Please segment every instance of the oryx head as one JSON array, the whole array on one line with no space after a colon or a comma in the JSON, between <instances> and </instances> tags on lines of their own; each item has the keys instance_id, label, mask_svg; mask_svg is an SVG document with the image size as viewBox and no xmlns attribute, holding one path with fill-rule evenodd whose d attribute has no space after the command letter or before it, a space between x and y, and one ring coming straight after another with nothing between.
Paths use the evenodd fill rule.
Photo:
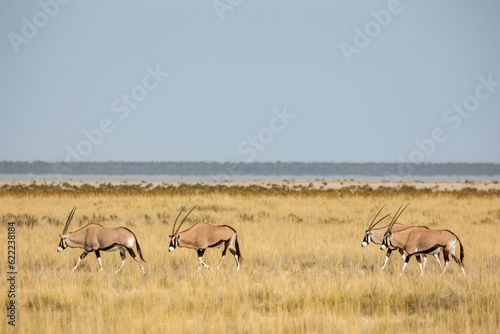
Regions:
<instances>
[{"instance_id":1,"label":"oryx head","mask_svg":"<svg viewBox=\"0 0 500 334\"><path fill-rule=\"evenodd\" d=\"M403 205L401 205L396 214L389 225L384 235L380 249L383 250L386 248L392 247L390 239L392 236L392 229L397 220L407 207L409 203L401 210L401 209Z\"/></svg>"},{"instance_id":2,"label":"oryx head","mask_svg":"<svg viewBox=\"0 0 500 334\"><path fill-rule=\"evenodd\" d=\"M72 219L77 207L75 206L72 210L68 217L67 221L63 230L62 234L60 234L60 241L59 246L57 249L58 252L62 252L64 249L68 247L66 241L67 237L65 234L67 231L70 223Z\"/></svg>"},{"instance_id":3,"label":"oryx head","mask_svg":"<svg viewBox=\"0 0 500 334\"><path fill-rule=\"evenodd\" d=\"M180 237L181 236L177 235L182 225L189 215L196 207L196 206L193 207L184 218L176 229L175 230L176 224L176 223L179 217L184 210L187 204L181 209L181 210L175 220L173 226L172 231L172 235L169 235L170 240L169 249L168 247L169 252L172 252L178 245Z\"/></svg>"},{"instance_id":4,"label":"oryx head","mask_svg":"<svg viewBox=\"0 0 500 334\"><path fill-rule=\"evenodd\" d=\"M378 216L382 210L385 206L385 204L378 212L374 218L365 232L364 238L362 243L362 247L366 247L371 241L372 229L381 221L388 217L390 214L387 215L380 219L376 222L375 221Z\"/></svg>"}]
</instances>

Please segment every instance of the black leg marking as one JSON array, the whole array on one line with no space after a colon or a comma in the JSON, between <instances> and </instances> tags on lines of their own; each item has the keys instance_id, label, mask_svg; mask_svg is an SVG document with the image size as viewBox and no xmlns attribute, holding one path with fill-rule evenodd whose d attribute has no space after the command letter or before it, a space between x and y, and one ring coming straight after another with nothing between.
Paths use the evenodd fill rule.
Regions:
<instances>
[{"instance_id":1,"label":"black leg marking","mask_svg":"<svg viewBox=\"0 0 500 334\"><path fill-rule=\"evenodd\" d=\"M197 251L198 257L198 261L200 266L202 265L207 268L209 268L209 266L204 263L202 259L203 256L206 250L207 249L198 249Z\"/></svg>"},{"instance_id":2,"label":"black leg marking","mask_svg":"<svg viewBox=\"0 0 500 334\"><path fill-rule=\"evenodd\" d=\"M222 253L221 258L220 260L217 268L221 268L220 267L226 255L228 249L230 245L229 246L229 242L224 242L223 245L223 249ZM230 249L230 252L232 252L234 256L234 254L232 249Z\"/></svg>"},{"instance_id":3,"label":"black leg marking","mask_svg":"<svg viewBox=\"0 0 500 334\"><path fill-rule=\"evenodd\" d=\"M443 250L443 255L445 262L449 262L449 252Z\"/></svg>"},{"instance_id":4,"label":"black leg marking","mask_svg":"<svg viewBox=\"0 0 500 334\"><path fill-rule=\"evenodd\" d=\"M120 255L122 261L119 267L115 273L118 273L120 271L124 264L126 260L126 249L124 247L120 247L119 249Z\"/></svg>"},{"instance_id":5,"label":"black leg marking","mask_svg":"<svg viewBox=\"0 0 500 334\"><path fill-rule=\"evenodd\" d=\"M392 250L390 249L388 249L386 255L387 258L391 258L390 257L392 253ZM401 249L400 252L401 253L402 253Z\"/></svg>"},{"instance_id":6,"label":"black leg marking","mask_svg":"<svg viewBox=\"0 0 500 334\"><path fill-rule=\"evenodd\" d=\"M408 254L406 257L405 262L408 263L412 255Z\"/></svg>"},{"instance_id":7,"label":"black leg marking","mask_svg":"<svg viewBox=\"0 0 500 334\"><path fill-rule=\"evenodd\" d=\"M77 261L76 265L73 267L72 271L75 271L79 264L80 264L81 260L85 258L87 256L88 252L86 251L84 251L80 256Z\"/></svg>"},{"instance_id":8,"label":"black leg marking","mask_svg":"<svg viewBox=\"0 0 500 334\"><path fill-rule=\"evenodd\" d=\"M133 258L135 259L136 257L136 255L133 249L131 249L127 248L127 249L129 253L132 257Z\"/></svg>"},{"instance_id":9,"label":"black leg marking","mask_svg":"<svg viewBox=\"0 0 500 334\"><path fill-rule=\"evenodd\" d=\"M145 273L145 269L144 268L140 262L133 249L131 248L127 248L127 250L131 256L137 263L140 267L143 273ZM125 254L126 254L124 249L123 251L123 255L121 252L122 258L122 266L124 262L126 257ZM123 249L120 249L120 253L122 250ZM120 268L121 270L121 265ZM142 256L141 257L142 259Z\"/></svg>"},{"instance_id":10,"label":"black leg marking","mask_svg":"<svg viewBox=\"0 0 500 334\"><path fill-rule=\"evenodd\" d=\"M102 271L103 271L102 266L102 262L100 254L100 251L99 250L95 250L95 252L99 266L99 270Z\"/></svg>"}]
</instances>

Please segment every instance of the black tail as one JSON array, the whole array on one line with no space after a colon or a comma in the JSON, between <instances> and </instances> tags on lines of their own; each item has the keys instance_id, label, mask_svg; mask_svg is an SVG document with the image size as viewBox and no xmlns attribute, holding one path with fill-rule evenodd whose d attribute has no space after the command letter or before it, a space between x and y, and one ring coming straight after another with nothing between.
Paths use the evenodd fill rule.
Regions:
<instances>
[{"instance_id":1,"label":"black tail","mask_svg":"<svg viewBox=\"0 0 500 334\"><path fill-rule=\"evenodd\" d=\"M134 234L134 236L136 241L136 245L137 251L142 261L144 261L146 264L146 262L143 257L141 249L138 242L137 237L136 238Z\"/></svg>"},{"instance_id":2,"label":"black tail","mask_svg":"<svg viewBox=\"0 0 500 334\"><path fill-rule=\"evenodd\" d=\"M242 258L240 250L238 240L236 235L235 242L236 255L238 256L240 262L243 262L243 258Z\"/></svg>"},{"instance_id":3,"label":"black tail","mask_svg":"<svg viewBox=\"0 0 500 334\"><path fill-rule=\"evenodd\" d=\"M462 244L460 240L457 238L458 241L460 245L460 261L463 266L464 253L464 249Z\"/></svg>"}]
</instances>

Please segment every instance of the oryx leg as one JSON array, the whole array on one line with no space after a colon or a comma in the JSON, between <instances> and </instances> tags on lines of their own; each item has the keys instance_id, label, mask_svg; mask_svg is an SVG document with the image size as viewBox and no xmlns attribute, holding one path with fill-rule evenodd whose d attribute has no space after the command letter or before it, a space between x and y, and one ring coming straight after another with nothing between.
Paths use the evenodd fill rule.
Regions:
<instances>
[{"instance_id":1,"label":"oryx leg","mask_svg":"<svg viewBox=\"0 0 500 334\"><path fill-rule=\"evenodd\" d=\"M442 265L439 259L439 252L438 254L434 254L434 256L440 268L442 269Z\"/></svg>"},{"instance_id":2,"label":"oryx leg","mask_svg":"<svg viewBox=\"0 0 500 334\"><path fill-rule=\"evenodd\" d=\"M101 255L100 257L100 252L99 250L95 250L95 252L99 266L100 270L99 268L99 271L103 271L102 264Z\"/></svg>"},{"instance_id":3,"label":"oryx leg","mask_svg":"<svg viewBox=\"0 0 500 334\"><path fill-rule=\"evenodd\" d=\"M122 262L118 269L117 269L115 273L118 273L121 269L126 261L126 249L124 247L120 247L119 249Z\"/></svg>"},{"instance_id":4,"label":"oryx leg","mask_svg":"<svg viewBox=\"0 0 500 334\"><path fill-rule=\"evenodd\" d=\"M219 269L226 255L227 250L229 247L228 245L226 248L226 243L224 242L222 242L222 249L223 247L221 258L219 263L217 267L217 269Z\"/></svg>"},{"instance_id":5,"label":"oryx leg","mask_svg":"<svg viewBox=\"0 0 500 334\"><path fill-rule=\"evenodd\" d=\"M88 252L89 251L84 251L80 256L78 259L76 264L72 270L73 271L75 271L79 264L80 264L81 260L85 258L87 256Z\"/></svg>"},{"instance_id":6,"label":"oryx leg","mask_svg":"<svg viewBox=\"0 0 500 334\"><path fill-rule=\"evenodd\" d=\"M139 260L139 259L136 255L133 249L131 248L127 248L128 251L131 256L136 262L140 267L142 271L143 275L145 272L145 270L143 266ZM122 257L122 266L124 261Z\"/></svg>"},{"instance_id":7,"label":"oryx leg","mask_svg":"<svg viewBox=\"0 0 500 334\"><path fill-rule=\"evenodd\" d=\"M399 252L401 257L402 257L402 258L404 262L405 258L404 251L402 249L398 249Z\"/></svg>"},{"instance_id":8,"label":"oryx leg","mask_svg":"<svg viewBox=\"0 0 500 334\"><path fill-rule=\"evenodd\" d=\"M425 266L426 257L424 254L424 261L422 261L422 259L420 255L416 255L417 262L418 262L421 273L421 276L425 275L424 274L423 269L424 264Z\"/></svg>"},{"instance_id":9,"label":"oryx leg","mask_svg":"<svg viewBox=\"0 0 500 334\"><path fill-rule=\"evenodd\" d=\"M386 255L384 263L381 269L379 270L383 271L391 255L392 251L393 250L388 249ZM401 249L400 252L402 252ZM404 260L404 255L403 258Z\"/></svg>"},{"instance_id":10,"label":"oryx leg","mask_svg":"<svg viewBox=\"0 0 500 334\"><path fill-rule=\"evenodd\" d=\"M236 253L236 250L230 246L229 249L231 253L234 257L237 265L237 270L238 272L240 268L239 257Z\"/></svg>"},{"instance_id":11,"label":"oryx leg","mask_svg":"<svg viewBox=\"0 0 500 334\"><path fill-rule=\"evenodd\" d=\"M460 260L457 258L455 254L452 254L452 257L456 262L459 266L462 271L463 274L466 275L465 271L462 265Z\"/></svg>"},{"instance_id":12,"label":"oryx leg","mask_svg":"<svg viewBox=\"0 0 500 334\"><path fill-rule=\"evenodd\" d=\"M443 271L442 271L441 275L444 274L447 269L447 268L449 264L449 253L445 250L443 250L443 255L445 263Z\"/></svg>"},{"instance_id":13,"label":"oryx leg","mask_svg":"<svg viewBox=\"0 0 500 334\"><path fill-rule=\"evenodd\" d=\"M409 261L411 257L410 253L409 255L408 253L404 262L402 270L400 274L400 276L402 276L405 269L406 268Z\"/></svg>"},{"instance_id":14,"label":"oryx leg","mask_svg":"<svg viewBox=\"0 0 500 334\"><path fill-rule=\"evenodd\" d=\"M201 267L202 264L205 268L209 268L209 266L205 264L202 260L202 258L204 254L206 249L198 249L197 252L198 256L199 270Z\"/></svg>"},{"instance_id":15,"label":"oryx leg","mask_svg":"<svg viewBox=\"0 0 500 334\"><path fill-rule=\"evenodd\" d=\"M427 255L423 255L422 265L424 269L425 268L427 261L428 260Z\"/></svg>"}]
</instances>

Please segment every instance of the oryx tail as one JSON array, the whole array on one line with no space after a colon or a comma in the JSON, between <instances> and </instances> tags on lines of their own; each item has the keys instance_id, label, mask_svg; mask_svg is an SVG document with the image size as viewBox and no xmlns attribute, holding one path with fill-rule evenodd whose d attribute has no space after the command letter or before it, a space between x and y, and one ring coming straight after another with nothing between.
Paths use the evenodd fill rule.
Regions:
<instances>
[{"instance_id":1,"label":"oryx tail","mask_svg":"<svg viewBox=\"0 0 500 334\"><path fill-rule=\"evenodd\" d=\"M460 246L460 261L463 266L464 252L464 248L460 240L457 238L459 242Z\"/></svg>"},{"instance_id":2,"label":"oryx tail","mask_svg":"<svg viewBox=\"0 0 500 334\"><path fill-rule=\"evenodd\" d=\"M125 229L129 231L134 237L136 245L136 248L141 260L145 262L146 264L146 260L143 257L142 252L140 246L138 242L138 240L134 232L129 229L125 227L122 227Z\"/></svg>"},{"instance_id":3,"label":"oryx tail","mask_svg":"<svg viewBox=\"0 0 500 334\"><path fill-rule=\"evenodd\" d=\"M243 262L243 258L242 258L239 246L237 235L235 237L235 245L236 255L238 256L239 262Z\"/></svg>"},{"instance_id":4,"label":"oryx tail","mask_svg":"<svg viewBox=\"0 0 500 334\"><path fill-rule=\"evenodd\" d=\"M460 250L460 256L459 261L462 266L463 266L464 253L464 249L463 245L458 237L459 236L456 236L453 232L449 231L451 233L456 237L458 244L459 242Z\"/></svg>"}]
</instances>

